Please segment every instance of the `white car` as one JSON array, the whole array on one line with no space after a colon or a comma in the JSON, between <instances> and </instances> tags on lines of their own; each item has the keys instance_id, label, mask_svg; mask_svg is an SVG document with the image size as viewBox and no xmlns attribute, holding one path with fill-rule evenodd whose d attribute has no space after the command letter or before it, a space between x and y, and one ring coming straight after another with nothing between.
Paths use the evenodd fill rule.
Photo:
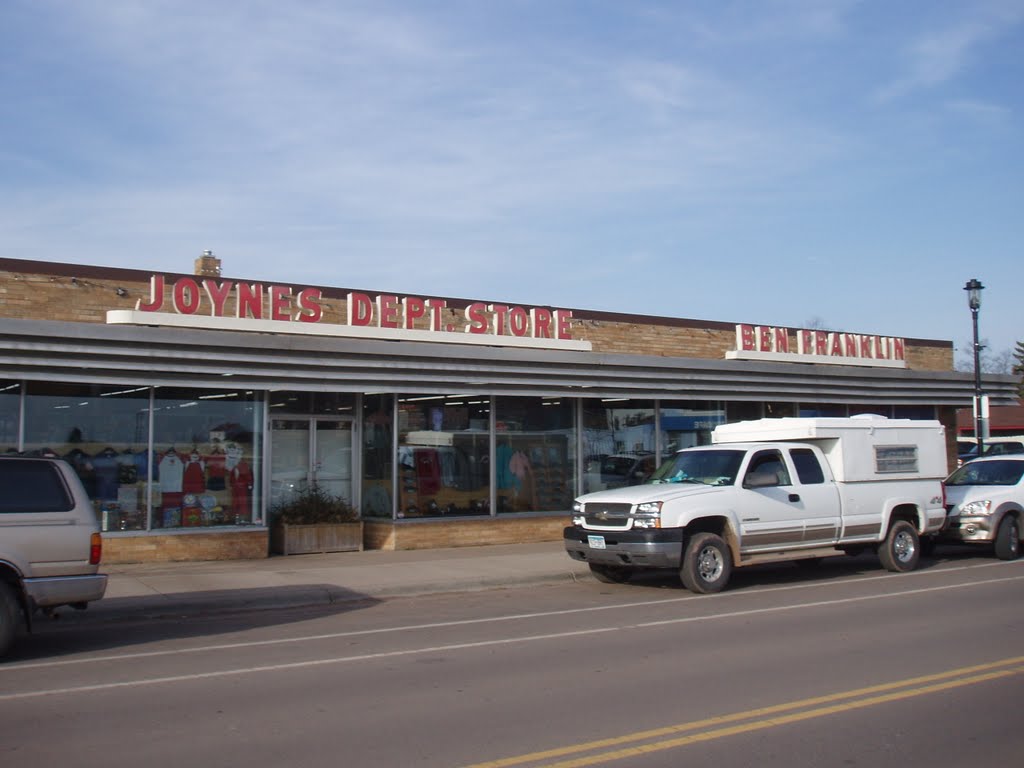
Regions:
<instances>
[{"instance_id":1,"label":"white car","mask_svg":"<svg viewBox=\"0 0 1024 768\"><path fill-rule=\"evenodd\" d=\"M1000 455L983 457L963 464L945 480L947 519L941 539L967 543L982 543L994 545L995 555L1001 560L1015 560L1020 554L1021 534L1024 524L1024 455Z\"/></svg>"}]
</instances>

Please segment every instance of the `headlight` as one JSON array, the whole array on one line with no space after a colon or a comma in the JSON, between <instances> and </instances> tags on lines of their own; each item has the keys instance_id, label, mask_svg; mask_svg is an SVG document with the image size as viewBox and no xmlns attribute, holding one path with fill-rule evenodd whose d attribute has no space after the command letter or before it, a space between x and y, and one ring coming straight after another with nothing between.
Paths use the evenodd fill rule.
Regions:
<instances>
[{"instance_id":1,"label":"headlight","mask_svg":"<svg viewBox=\"0 0 1024 768\"><path fill-rule=\"evenodd\" d=\"M578 501L574 501L572 508L572 515L571 519L573 526L581 527L585 524L585 519L583 511L583 504Z\"/></svg>"},{"instance_id":2,"label":"headlight","mask_svg":"<svg viewBox=\"0 0 1024 768\"><path fill-rule=\"evenodd\" d=\"M981 500L977 501L973 501L963 505L960 510L961 515L990 515L992 511L990 500Z\"/></svg>"},{"instance_id":3,"label":"headlight","mask_svg":"<svg viewBox=\"0 0 1024 768\"><path fill-rule=\"evenodd\" d=\"M662 505L662 501L639 504L637 507L633 517L633 528L660 528L660 516Z\"/></svg>"}]
</instances>

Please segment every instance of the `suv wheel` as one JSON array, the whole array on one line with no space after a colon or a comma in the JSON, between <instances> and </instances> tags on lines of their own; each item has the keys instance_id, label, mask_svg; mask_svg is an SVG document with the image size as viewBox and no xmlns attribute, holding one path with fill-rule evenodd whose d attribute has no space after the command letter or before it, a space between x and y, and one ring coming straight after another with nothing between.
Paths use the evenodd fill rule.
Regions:
<instances>
[{"instance_id":1,"label":"suv wheel","mask_svg":"<svg viewBox=\"0 0 1024 768\"><path fill-rule=\"evenodd\" d=\"M1016 560L1020 553L1020 531L1018 521L1011 515L1006 515L998 527L995 539L995 556L1002 560Z\"/></svg>"},{"instance_id":2,"label":"suv wheel","mask_svg":"<svg viewBox=\"0 0 1024 768\"><path fill-rule=\"evenodd\" d=\"M5 582L0 582L0 657L4 656L13 644L18 633L24 625L23 616L19 602L11 585Z\"/></svg>"}]
</instances>

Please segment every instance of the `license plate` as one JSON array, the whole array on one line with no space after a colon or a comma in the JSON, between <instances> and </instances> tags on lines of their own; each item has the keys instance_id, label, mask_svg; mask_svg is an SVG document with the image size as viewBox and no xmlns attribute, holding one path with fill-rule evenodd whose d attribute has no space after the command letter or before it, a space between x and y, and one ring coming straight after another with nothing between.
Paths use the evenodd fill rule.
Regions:
<instances>
[{"instance_id":1,"label":"license plate","mask_svg":"<svg viewBox=\"0 0 1024 768\"><path fill-rule=\"evenodd\" d=\"M606 544L604 536L593 535L588 535L588 543L590 548L595 549L606 549Z\"/></svg>"}]
</instances>

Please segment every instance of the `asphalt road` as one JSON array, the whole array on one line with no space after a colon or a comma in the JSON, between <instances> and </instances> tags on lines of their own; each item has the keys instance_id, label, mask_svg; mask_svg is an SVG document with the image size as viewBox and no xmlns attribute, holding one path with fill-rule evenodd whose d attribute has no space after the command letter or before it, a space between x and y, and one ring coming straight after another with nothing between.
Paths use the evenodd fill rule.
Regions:
<instances>
[{"instance_id":1,"label":"asphalt road","mask_svg":"<svg viewBox=\"0 0 1024 768\"><path fill-rule=\"evenodd\" d=\"M224 616L189 616L147 621L89 619L88 613L42 627L31 646L0 667L0 764L35 766L353 766L357 767L648 766L872 766L1012 766L1024 760L1024 560L1010 563L956 551L911 574L887 574L872 557L831 559L809 573L790 564L737 571L729 591L716 596L693 596L671 580L648 579L632 585L604 585L588 580L561 585L339 604L329 609L261 611Z\"/></svg>"}]
</instances>

